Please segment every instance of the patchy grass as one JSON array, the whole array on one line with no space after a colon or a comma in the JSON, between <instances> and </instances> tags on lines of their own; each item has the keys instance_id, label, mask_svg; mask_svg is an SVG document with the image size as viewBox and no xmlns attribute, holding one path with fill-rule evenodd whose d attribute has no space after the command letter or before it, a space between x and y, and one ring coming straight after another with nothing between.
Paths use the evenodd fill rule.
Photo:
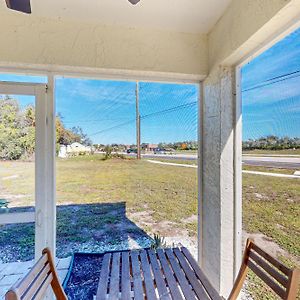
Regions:
<instances>
[{"instance_id":1,"label":"patchy grass","mask_svg":"<svg viewBox=\"0 0 300 300\"><path fill-rule=\"evenodd\" d=\"M284 169L280 168L281 169L276 168L266 167L259 166L255 166L243 165L243 170L256 171L262 172L275 173L284 174L293 175L295 171L295 170L288 169Z\"/></svg>"},{"instance_id":2,"label":"patchy grass","mask_svg":"<svg viewBox=\"0 0 300 300\"><path fill-rule=\"evenodd\" d=\"M130 247L129 242L130 239L141 246L147 247L152 240L148 234L129 219L126 216L126 202L115 202L117 203L93 204L69 205L58 206L57 211L57 253L59 257L63 257L71 255L75 251L94 251L101 252L105 250L127 249ZM1 253L0 262L6 262L20 260L31 260L34 256L34 224L16 224L1 226L0 237Z\"/></svg>"},{"instance_id":3,"label":"patchy grass","mask_svg":"<svg viewBox=\"0 0 300 300\"><path fill-rule=\"evenodd\" d=\"M167 158L169 159L159 158L155 159L149 158L151 159L147 159L145 160L150 160L164 162L172 163L183 164L193 165L197 165L197 160L183 160L175 159Z\"/></svg>"},{"instance_id":4,"label":"patchy grass","mask_svg":"<svg viewBox=\"0 0 300 300\"><path fill-rule=\"evenodd\" d=\"M117 245L122 242L123 246L129 244L121 239L130 237L136 242L141 239L148 240L150 234L163 232L170 236L188 230L190 236L195 237L196 224L190 229L182 220L197 213L197 173L195 169L182 168L179 172L174 172L174 168L167 166L158 166L145 161L138 161L134 159L115 159L103 160L103 155L95 155L86 157L77 157L65 160L58 159L56 163L57 167L57 201L59 206L57 225L58 247L58 253L60 257L79 249L84 249L80 244L86 245L87 249L95 249L99 251L99 244ZM34 202L33 188L34 162L19 162L7 163L0 162L0 178L12 176L12 178L1 181L0 198L6 198L9 207L32 206ZM2 227L0 239L0 245L5 244L10 235L15 236L15 242L7 249L1 248L1 252L7 254L7 261L12 258L8 253L14 249L20 251L22 245L26 242L24 238L29 237L28 245L34 245L33 235L28 235L29 230L19 225ZM137 218L141 223L136 222L124 227L125 231L121 234L116 234L129 219L135 213L149 211L148 220ZM119 215L113 213L118 211L115 206L120 203L124 203L124 212ZM33 246L29 248L20 259L29 258L33 253ZM109 210L105 213L98 211L100 206ZM166 227L158 224L168 222Z\"/></svg>"},{"instance_id":5,"label":"patchy grass","mask_svg":"<svg viewBox=\"0 0 300 300\"><path fill-rule=\"evenodd\" d=\"M274 241L283 249L288 253L284 256L281 255L277 258L290 267L300 267L300 235L299 231L300 225L300 179L294 179L270 177L248 174L243 174L243 226L246 231L252 233L262 233L266 236ZM260 280L253 272L249 272L247 279L247 290L253 299L272 300L278 299L277 295ZM267 168L255 167L247 167L247 169L262 171ZM268 172L288 172L285 170L276 170L268 168ZM300 298L299 294L297 300Z\"/></svg>"},{"instance_id":6,"label":"patchy grass","mask_svg":"<svg viewBox=\"0 0 300 300\"><path fill-rule=\"evenodd\" d=\"M177 222L196 213L197 207L197 173L195 169L183 168L178 172L174 172L174 169L169 166L158 165L151 164L145 161L138 161L134 159L114 159L103 161L101 156L94 156L73 158L66 160L57 160L57 200L58 204L77 204L100 203L125 201L129 211L138 211L143 210L143 206L147 205L148 209L152 210L156 212L153 216L156 220L168 220ZM0 193L11 195L20 195L23 205L32 205L34 200L34 195L33 191L34 183L32 179L34 172L34 164L29 162L1 163L0 176L10 176L16 174L20 174L17 178L3 181L3 191ZM9 197L9 206L19 206L19 201Z\"/></svg>"},{"instance_id":7,"label":"patchy grass","mask_svg":"<svg viewBox=\"0 0 300 300\"><path fill-rule=\"evenodd\" d=\"M149 210L154 211L153 217L156 221L167 220L178 222L183 218L187 217L195 213L197 206L197 172L193 169L183 168L180 172L176 172L169 166L155 165L142 160L138 161L134 159L124 160L120 159L116 159L98 162L93 159L76 160L71 159L57 162L57 195L58 203L64 203L68 202L77 203L101 203L121 200L126 202L127 210L136 212L143 210L146 205Z\"/></svg>"},{"instance_id":8,"label":"patchy grass","mask_svg":"<svg viewBox=\"0 0 300 300\"><path fill-rule=\"evenodd\" d=\"M177 153L182 154L197 154L198 152L198 150L176 150L173 152Z\"/></svg>"},{"instance_id":9,"label":"patchy grass","mask_svg":"<svg viewBox=\"0 0 300 300\"><path fill-rule=\"evenodd\" d=\"M103 156L95 155L64 160L57 159L57 198L59 206L58 211L58 253L62 256L79 249L83 250L88 249L93 245L95 251L103 250L104 244L114 249L121 243L124 247L128 246L128 237L138 242L145 238L149 240L149 234L153 232L166 232L165 227L172 228L175 237L177 230L183 230L195 240L197 224L195 217L197 213L197 169L176 167L152 164L144 160L138 161L134 159L115 159L103 160ZM252 233L262 233L273 240L290 255L278 258L293 267L299 263L300 247L299 243L300 213L300 180L243 174L243 226L246 231ZM0 162L0 177L6 179L1 181L0 197L9 201L9 207L19 207L33 204L34 196L34 162ZM29 223L28 226L3 226L0 235L0 245L5 245L9 239L11 245L9 249L1 246L1 253L18 253L25 248L24 257L28 258L33 252L33 226ZM266 287L250 274L248 289L255 299L273 299ZM248 166L244 169L271 172L288 172L290 171ZM181 163L195 163L194 161L160 160Z\"/></svg>"},{"instance_id":10,"label":"patchy grass","mask_svg":"<svg viewBox=\"0 0 300 300\"><path fill-rule=\"evenodd\" d=\"M279 244L283 248L293 255L300 256L300 236L299 232L300 224L300 183L299 179L291 179L271 177L248 174L243 174L243 202L244 220L243 224L245 229L249 232L260 232L271 238Z\"/></svg>"}]
</instances>

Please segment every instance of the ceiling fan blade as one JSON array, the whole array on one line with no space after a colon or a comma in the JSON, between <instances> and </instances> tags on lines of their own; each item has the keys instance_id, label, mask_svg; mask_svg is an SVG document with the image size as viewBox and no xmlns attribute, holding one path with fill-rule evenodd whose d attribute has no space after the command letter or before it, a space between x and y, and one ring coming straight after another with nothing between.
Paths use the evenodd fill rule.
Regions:
<instances>
[{"instance_id":1,"label":"ceiling fan blade","mask_svg":"<svg viewBox=\"0 0 300 300\"><path fill-rule=\"evenodd\" d=\"M128 0L131 4L135 5L141 0Z\"/></svg>"},{"instance_id":2,"label":"ceiling fan blade","mask_svg":"<svg viewBox=\"0 0 300 300\"><path fill-rule=\"evenodd\" d=\"M30 14L31 13L31 9L30 0L6 0L6 4L9 9L15 10L21 12Z\"/></svg>"}]
</instances>

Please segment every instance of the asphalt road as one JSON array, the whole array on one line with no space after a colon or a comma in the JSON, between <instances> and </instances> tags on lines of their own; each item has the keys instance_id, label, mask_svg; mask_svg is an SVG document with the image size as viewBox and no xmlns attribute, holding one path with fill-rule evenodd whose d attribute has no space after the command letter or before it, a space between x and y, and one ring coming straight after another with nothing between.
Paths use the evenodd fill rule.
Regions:
<instances>
[{"instance_id":1,"label":"asphalt road","mask_svg":"<svg viewBox=\"0 0 300 300\"><path fill-rule=\"evenodd\" d=\"M243 155L243 165L256 166L268 167L275 168L282 168L289 169L300 170L300 157L286 157L282 156L278 157L274 156L253 156ZM198 155L192 154L142 154L142 157L147 158L169 159L180 160L196 160ZM134 156L137 154L126 154L129 156Z\"/></svg>"},{"instance_id":2,"label":"asphalt road","mask_svg":"<svg viewBox=\"0 0 300 300\"><path fill-rule=\"evenodd\" d=\"M256 166L260 166L278 168L292 169L296 170L300 170L300 157L279 157L271 156L273 157L267 156L243 156L243 164L245 165Z\"/></svg>"}]
</instances>

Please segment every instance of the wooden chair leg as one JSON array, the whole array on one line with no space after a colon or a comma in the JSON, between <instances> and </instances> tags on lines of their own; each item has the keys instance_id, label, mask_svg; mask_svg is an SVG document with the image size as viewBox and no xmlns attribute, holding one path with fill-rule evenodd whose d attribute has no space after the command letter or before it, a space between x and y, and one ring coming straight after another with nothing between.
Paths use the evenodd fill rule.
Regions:
<instances>
[{"instance_id":1,"label":"wooden chair leg","mask_svg":"<svg viewBox=\"0 0 300 300\"><path fill-rule=\"evenodd\" d=\"M300 281L300 270L298 269L294 269L296 270L293 270L292 276L291 276L287 290L287 296L286 300L296 300Z\"/></svg>"},{"instance_id":2,"label":"wooden chair leg","mask_svg":"<svg viewBox=\"0 0 300 300\"><path fill-rule=\"evenodd\" d=\"M249 258L250 249L250 245L252 241L253 242L251 239L247 239L247 240L244 253L241 267L238 274L231 292L229 296L228 300L235 300L237 299L242 288L244 282L247 275L248 269L247 262Z\"/></svg>"}]
</instances>

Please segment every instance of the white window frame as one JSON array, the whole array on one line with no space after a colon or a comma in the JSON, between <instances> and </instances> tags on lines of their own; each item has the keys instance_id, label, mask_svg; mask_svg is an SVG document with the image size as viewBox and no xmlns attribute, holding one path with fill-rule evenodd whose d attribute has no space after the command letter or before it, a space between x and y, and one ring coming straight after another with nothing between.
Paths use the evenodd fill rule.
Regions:
<instances>
[{"instance_id":1,"label":"white window frame","mask_svg":"<svg viewBox=\"0 0 300 300\"><path fill-rule=\"evenodd\" d=\"M47 87L45 84L33 83L28 83L6 82L0 81L0 94L17 95L30 95L35 97L36 124L35 143L35 212L11 213L0 215L0 224L7 224L35 222L35 258L40 257L43 248L48 247L55 251L55 231L56 227L55 202L55 198L53 194L53 189L55 180L54 175L55 149L55 136L54 125L55 125L53 97L47 95Z\"/></svg>"}]
</instances>

